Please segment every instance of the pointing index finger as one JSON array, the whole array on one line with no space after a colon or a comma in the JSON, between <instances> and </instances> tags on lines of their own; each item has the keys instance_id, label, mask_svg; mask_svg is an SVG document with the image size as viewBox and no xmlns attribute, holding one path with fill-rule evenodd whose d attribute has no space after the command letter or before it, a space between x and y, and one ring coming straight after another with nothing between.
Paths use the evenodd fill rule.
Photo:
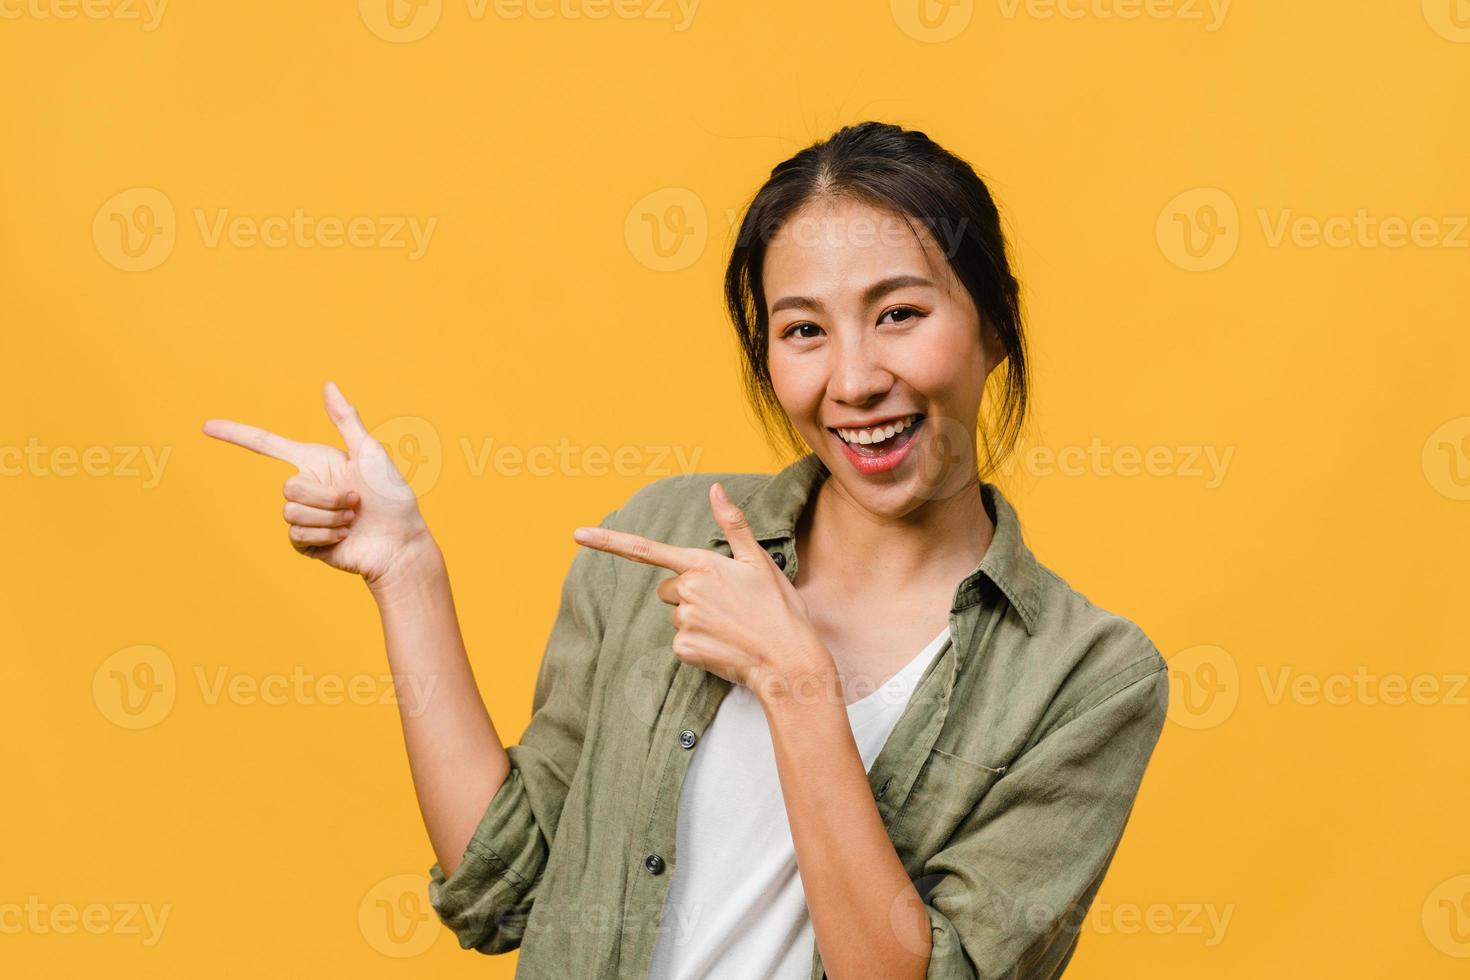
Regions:
<instances>
[{"instance_id":1,"label":"pointing index finger","mask_svg":"<svg viewBox=\"0 0 1470 980\"><path fill-rule=\"evenodd\" d=\"M257 427L229 420L211 419L205 422L203 429L205 434L217 439L244 447L260 454L291 463L299 467L303 465L306 447L302 444Z\"/></svg>"},{"instance_id":2,"label":"pointing index finger","mask_svg":"<svg viewBox=\"0 0 1470 980\"><path fill-rule=\"evenodd\" d=\"M681 574L707 560L709 553L701 550L675 546L645 538L639 535L598 527L584 527L574 530L574 539L582 545L642 563L656 565Z\"/></svg>"}]
</instances>

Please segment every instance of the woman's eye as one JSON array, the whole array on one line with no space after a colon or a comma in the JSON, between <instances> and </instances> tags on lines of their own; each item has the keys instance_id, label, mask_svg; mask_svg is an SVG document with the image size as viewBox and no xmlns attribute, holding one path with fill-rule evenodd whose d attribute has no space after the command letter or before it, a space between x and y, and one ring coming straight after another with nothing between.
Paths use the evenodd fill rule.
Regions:
<instances>
[{"instance_id":1,"label":"woman's eye","mask_svg":"<svg viewBox=\"0 0 1470 980\"><path fill-rule=\"evenodd\" d=\"M812 339L819 335L821 331L820 327L812 323L798 323L792 325L784 330L782 336L790 338L794 336L804 339Z\"/></svg>"},{"instance_id":2,"label":"woman's eye","mask_svg":"<svg viewBox=\"0 0 1470 980\"><path fill-rule=\"evenodd\" d=\"M921 315L919 311L913 308L904 306L901 306L885 312L880 319L880 323L889 316L900 317L892 322L902 323L915 316Z\"/></svg>"}]
</instances>

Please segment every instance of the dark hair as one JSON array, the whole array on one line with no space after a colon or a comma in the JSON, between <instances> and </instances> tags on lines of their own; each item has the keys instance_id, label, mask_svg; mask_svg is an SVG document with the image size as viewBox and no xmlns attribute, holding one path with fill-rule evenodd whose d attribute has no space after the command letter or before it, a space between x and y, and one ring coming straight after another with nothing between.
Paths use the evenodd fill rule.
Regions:
<instances>
[{"instance_id":1,"label":"dark hair","mask_svg":"<svg viewBox=\"0 0 1470 980\"><path fill-rule=\"evenodd\" d=\"M1016 446L1027 407L1028 375L1018 281L1012 273L998 211L985 184L968 163L933 142L925 133L872 121L844 127L775 167L746 210L725 273L725 301L744 354L743 378L755 414L773 447L782 443L799 457L808 449L776 397L768 367L768 318L761 274L768 243L789 218L812 199L848 197L903 217L912 229L914 219L922 223L937 242L980 313L982 334L989 326L1005 351L994 441L980 427L985 476Z\"/></svg>"}]
</instances>

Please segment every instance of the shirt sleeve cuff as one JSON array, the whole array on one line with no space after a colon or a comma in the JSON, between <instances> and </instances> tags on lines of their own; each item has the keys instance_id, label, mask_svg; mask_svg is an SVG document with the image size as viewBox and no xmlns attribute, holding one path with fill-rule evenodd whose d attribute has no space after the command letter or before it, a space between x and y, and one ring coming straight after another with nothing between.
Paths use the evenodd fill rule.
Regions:
<instances>
[{"instance_id":1,"label":"shirt sleeve cuff","mask_svg":"<svg viewBox=\"0 0 1470 980\"><path fill-rule=\"evenodd\" d=\"M447 878L437 861L429 871L428 900L442 922L456 934L460 947L493 954L519 948L531 906L530 892L535 883L522 870L534 864L535 853L543 846L519 767L513 764L504 783L493 797L466 847L461 862Z\"/></svg>"},{"instance_id":2,"label":"shirt sleeve cuff","mask_svg":"<svg viewBox=\"0 0 1470 980\"><path fill-rule=\"evenodd\" d=\"M965 952L958 931L951 920L933 906L926 903L931 927L931 952L926 976L927 980L978 980L978 975Z\"/></svg>"}]
</instances>

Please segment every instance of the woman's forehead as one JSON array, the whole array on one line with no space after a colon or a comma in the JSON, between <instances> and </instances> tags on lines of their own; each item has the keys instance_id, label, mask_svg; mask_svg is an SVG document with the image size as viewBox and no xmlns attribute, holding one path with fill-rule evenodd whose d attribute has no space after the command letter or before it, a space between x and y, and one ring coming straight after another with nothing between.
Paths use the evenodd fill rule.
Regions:
<instances>
[{"instance_id":1,"label":"woman's forehead","mask_svg":"<svg viewBox=\"0 0 1470 980\"><path fill-rule=\"evenodd\" d=\"M762 280L768 303L774 303L782 293L802 294L861 292L879 280L903 276L926 278L943 288L951 277L941 249L923 223L857 203L841 208L804 209L789 220L772 239L762 264Z\"/></svg>"},{"instance_id":2,"label":"woman's forehead","mask_svg":"<svg viewBox=\"0 0 1470 980\"><path fill-rule=\"evenodd\" d=\"M837 250L863 250L873 252L903 252L917 255L924 249L938 244L922 220L895 210L876 207L863 201L846 197L816 199L807 203L783 221L769 243L768 252L822 253Z\"/></svg>"}]
</instances>

